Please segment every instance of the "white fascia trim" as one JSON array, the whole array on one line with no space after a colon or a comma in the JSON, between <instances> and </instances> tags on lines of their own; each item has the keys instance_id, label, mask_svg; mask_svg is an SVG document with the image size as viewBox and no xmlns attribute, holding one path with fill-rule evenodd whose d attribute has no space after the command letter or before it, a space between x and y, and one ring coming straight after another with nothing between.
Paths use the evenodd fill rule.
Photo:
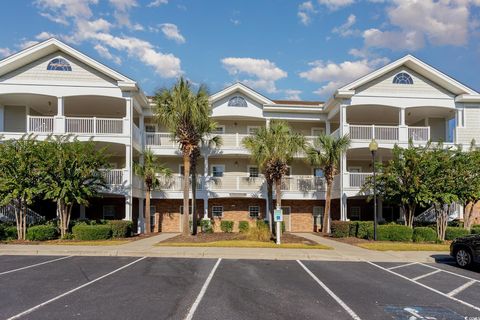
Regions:
<instances>
[{"instance_id":1,"label":"white fascia trim","mask_svg":"<svg viewBox=\"0 0 480 320\"><path fill-rule=\"evenodd\" d=\"M433 81L450 91L453 89L470 94L478 94L478 93L450 77L439 71L422 61L409 54L379 69L372 72L361 78L338 89L338 92L354 90L360 86L365 84L403 65L405 65L411 69L421 74L422 70L434 78ZM449 84L451 88L447 88Z\"/></svg>"},{"instance_id":2,"label":"white fascia trim","mask_svg":"<svg viewBox=\"0 0 480 320\"><path fill-rule=\"evenodd\" d=\"M269 104L274 104L273 101L272 101L244 85L240 83L236 83L226 88L212 95L211 95L209 99L210 103L213 103L232 93L236 91L240 91L241 92L264 105Z\"/></svg>"},{"instance_id":3,"label":"white fascia trim","mask_svg":"<svg viewBox=\"0 0 480 320\"><path fill-rule=\"evenodd\" d=\"M296 113L316 113L318 112L323 113L324 109L321 107L290 107L279 105L264 105L264 111L275 112Z\"/></svg>"},{"instance_id":4,"label":"white fascia trim","mask_svg":"<svg viewBox=\"0 0 480 320\"><path fill-rule=\"evenodd\" d=\"M455 102L460 102L469 103L467 102L475 103L479 103L480 101L480 95L478 94L474 95L468 94L464 94L460 95L455 98Z\"/></svg>"},{"instance_id":5,"label":"white fascia trim","mask_svg":"<svg viewBox=\"0 0 480 320\"><path fill-rule=\"evenodd\" d=\"M0 76L16 69L1 71L9 65L36 53L41 53L45 50L45 55L52 53L57 50L65 52L83 63L95 69L113 79L117 80L119 86L127 86L130 88L137 88L135 81L102 64L62 42L54 38L49 39L25 49L6 58L0 61ZM56 50L50 50L53 48Z\"/></svg>"}]
</instances>

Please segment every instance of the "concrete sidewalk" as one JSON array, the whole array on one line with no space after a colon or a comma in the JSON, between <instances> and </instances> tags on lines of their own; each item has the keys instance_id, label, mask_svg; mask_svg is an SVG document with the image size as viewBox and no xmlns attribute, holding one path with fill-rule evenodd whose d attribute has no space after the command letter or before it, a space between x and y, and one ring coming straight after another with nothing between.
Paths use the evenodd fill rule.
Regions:
<instances>
[{"instance_id":1,"label":"concrete sidewalk","mask_svg":"<svg viewBox=\"0 0 480 320\"><path fill-rule=\"evenodd\" d=\"M435 257L448 258L447 253L435 252L382 252L369 250L327 239L311 233L298 233L298 235L333 248L333 250L307 249L247 248L219 248L197 247L159 247L154 244L177 235L176 233L162 233L148 238L119 245L105 246L52 245L0 245L0 255L52 255L105 256L140 256L163 257L206 258L249 259L286 260L312 260L335 261L361 261L365 260L377 262L435 262Z\"/></svg>"}]
</instances>

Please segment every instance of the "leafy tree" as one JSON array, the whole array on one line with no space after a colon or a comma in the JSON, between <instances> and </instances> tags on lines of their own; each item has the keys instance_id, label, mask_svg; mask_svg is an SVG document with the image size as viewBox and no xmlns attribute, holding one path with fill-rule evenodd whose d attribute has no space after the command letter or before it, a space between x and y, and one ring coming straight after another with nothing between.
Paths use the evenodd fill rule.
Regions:
<instances>
[{"instance_id":1,"label":"leafy tree","mask_svg":"<svg viewBox=\"0 0 480 320\"><path fill-rule=\"evenodd\" d=\"M338 174L340 161L342 154L346 152L350 144L350 140L347 135L337 138L324 134L322 134L316 138L312 147L307 148L307 160L312 166L319 167L323 170L327 187L326 193L325 210L323 220L323 231L330 234L330 222L331 194L333 186L333 181L336 174Z\"/></svg>"},{"instance_id":2,"label":"leafy tree","mask_svg":"<svg viewBox=\"0 0 480 320\"><path fill-rule=\"evenodd\" d=\"M0 144L0 206L12 204L15 209L15 213L17 232L17 236L19 240L25 240L26 230L26 219L28 206L32 204L37 197L39 197L42 191L39 186L40 182L43 178L43 173L41 167L42 159L39 152L40 148L38 143L33 136L25 136L18 140L9 140Z\"/></svg>"},{"instance_id":3,"label":"leafy tree","mask_svg":"<svg viewBox=\"0 0 480 320\"><path fill-rule=\"evenodd\" d=\"M190 83L181 77L176 84L170 89L163 89L158 92L156 96L156 117L159 122L165 126L179 146L182 153L184 169L183 204L183 213L182 230L183 234L189 234L189 195L190 187L189 180L191 168L191 162L192 156L200 146L202 139L213 132L217 127L216 123L210 120L211 108L208 98L208 93L205 86L200 86L196 94L192 91Z\"/></svg>"},{"instance_id":4,"label":"leafy tree","mask_svg":"<svg viewBox=\"0 0 480 320\"><path fill-rule=\"evenodd\" d=\"M426 154L430 145L423 147L416 147L410 142L408 148L404 149L396 145L392 151L392 158L386 165L378 164L378 171L376 179L377 183L377 193L388 203L397 204L402 208L405 215L405 225L412 227L415 211L418 206L429 205L429 190L427 182ZM371 192L373 189L373 178L368 178L362 189L363 192Z\"/></svg>"},{"instance_id":5,"label":"leafy tree","mask_svg":"<svg viewBox=\"0 0 480 320\"><path fill-rule=\"evenodd\" d=\"M276 203L277 208L281 208L281 196L282 178L288 173L288 166L295 155L305 149L305 136L293 132L289 125L284 121L275 120L271 122L269 127L263 127L258 130L255 135L244 138L243 141L244 146L250 151L251 157L263 173L266 179L267 187L275 185ZM272 209L270 199L273 198L271 194L272 188L270 187L267 194L270 210ZM273 211L271 211L270 221L273 221Z\"/></svg>"},{"instance_id":6,"label":"leafy tree","mask_svg":"<svg viewBox=\"0 0 480 320\"><path fill-rule=\"evenodd\" d=\"M97 150L94 141L82 142L75 140L71 141L69 136L56 136L49 139L41 145L40 155L43 159L42 168L44 175L39 185L44 194L44 198L52 200L57 204L57 216L59 217L61 236L63 237L67 233L70 220L72 207L76 204L81 205L88 206L91 198L98 196L100 189L107 187L101 169L108 166L107 157L105 149Z\"/></svg>"},{"instance_id":7,"label":"leafy tree","mask_svg":"<svg viewBox=\"0 0 480 320\"><path fill-rule=\"evenodd\" d=\"M147 234L151 233L151 223L150 218L151 214L150 210L151 192L154 189L160 186L160 182L158 178L159 174L167 177L171 175L171 170L159 162L157 158L150 149L146 149L143 154L143 163L134 162L134 171L136 175L140 176L143 180L146 187L146 191L145 218L145 226Z\"/></svg>"}]
</instances>

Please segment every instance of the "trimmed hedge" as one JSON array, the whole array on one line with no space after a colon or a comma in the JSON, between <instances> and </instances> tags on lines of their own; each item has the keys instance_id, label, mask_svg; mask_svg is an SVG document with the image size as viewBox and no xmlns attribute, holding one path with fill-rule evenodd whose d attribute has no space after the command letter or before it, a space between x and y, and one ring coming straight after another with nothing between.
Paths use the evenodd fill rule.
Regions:
<instances>
[{"instance_id":1,"label":"trimmed hedge","mask_svg":"<svg viewBox=\"0 0 480 320\"><path fill-rule=\"evenodd\" d=\"M84 225L78 224L80 225L76 225L72 228L73 234L76 240L105 240L111 238L112 233L112 229L110 225Z\"/></svg>"},{"instance_id":2,"label":"trimmed hedge","mask_svg":"<svg viewBox=\"0 0 480 320\"><path fill-rule=\"evenodd\" d=\"M350 234L350 225L351 225L349 221L332 221L331 227L331 231L332 237L339 238L348 237Z\"/></svg>"},{"instance_id":3,"label":"trimmed hedge","mask_svg":"<svg viewBox=\"0 0 480 320\"><path fill-rule=\"evenodd\" d=\"M58 231L56 227L52 225L37 225L28 228L26 234L26 239L32 241L41 241L52 240L58 238Z\"/></svg>"},{"instance_id":4,"label":"trimmed hedge","mask_svg":"<svg viewBox=\"0 0 480 320\"><path fill-rule=\"evenodd\" d=\"M212 224L212 221L209 219L201 219L200 222L201 231L204 233L212 233L214 232Z\"/></svg>"},{"instance_id":5,"label":"trimmed hedge","mask_svg":"<svg viewBox=\"0 0 480 320\"><path fill-rule=\"evenodd\" d=\"M437 235L435 230L429 227L417 227L413 229L413 236L412 238L414 242L435 242L437 239Z\"/></svg>"},{"instance_id":6,"label":"trimmed hedge","mask_svg":"<svg viewBox=\"0 0 480 320\"><path fill-rule=\"evenodd\" d=\"M413 228L403 225L388 224L390 225L382 225L378 226L377 231L377 240L382 241L411 241L413 234ZM373 240L374 236L374 231L373 226L368 229L368 238Z\"/></svg>"},{"instance_id":7,"label":"trimmed hedge","mask_svg":"<svg viewBox=\"0 0 480 320\"><path fill-rule=\"evenodd\" d=\"M112 233L112 237L115 238L123 238L130 237L132 234L133 229L133 225L132 221L118 220L110 220L106 223L111 227Z\"/></svg>"},{"instance_id":8,"label":"trimmed hedge","mask_svg":"<svg viewBox=\"0 0 480 320\"><path fill-rule=\"evenodd\" d=\"M222 220L220 224L220 228L223 232L227 233L231 233L233 230L234 222L232 221L226 220Z\"/></svg>"},{"instance_id":9,"label":"trimmed hedge","mask_svg":"<svg viewBox=\"0 0 480 320\"><path fill-rule=\"evenodd\" d=\"M3 233L4 238L2 239L9 240L15 240L18 238L17 235L17 230L16 226L5 226L4 229L4 235Z\"/></svg>"},{"instance_id":10,"label":"trimmed hedge","mask_svg":"<svg viewBox=\"0 0 480 320\"><path fill-rule=\"evenodd\" d=\"M465 236L469 234L470 234L470 232L462 227L447 227L445 231L445 240L453 240L456 238Z\"/></svg>"},{"instance_id":11,"label":"trimmed hedge","mask_svg":"<svg viewBox=\"0 0 480 320\"><path fill-rule=\"evenodd\" d=\"M471 234L480 234L480 226L473 226L471 229Z\"/></svg>"},{"instance_id":12,"label":"trimmed hedge","mask_svg":"<svg viewBox=\"0 0 480 320\"><path fill-rule=\"evenodd\" d=\"M248 232L248 231L250 227L249 222L247 221L239 221L239 231L240 233L244 233Z\"/></svg>"},{"instance_id":13,"label":"trimmed hedge","mask_svg":"<svg viewBox=\"0 0 480 320\"><path fill-rule=\"evenodd\" d=\"M354 221L350 222L350 235L351 237L355 237L363 239L367 239L368 237L368 231L370 227L373 231L373 221Z\"/></svg>"}]
</instances>

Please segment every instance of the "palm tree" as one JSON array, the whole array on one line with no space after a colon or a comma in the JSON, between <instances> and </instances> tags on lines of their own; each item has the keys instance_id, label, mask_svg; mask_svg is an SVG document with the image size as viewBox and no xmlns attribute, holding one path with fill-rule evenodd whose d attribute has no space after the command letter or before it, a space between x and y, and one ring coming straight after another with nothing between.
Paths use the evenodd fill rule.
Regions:
<instances>
[{"instance_id":1,"label":"palm tree","mask_svg":"<svg viewBox=\"0 0 480 320\"><path fill-rule=\"evenodd\" d=\"M202 140L216 129L216 123L210 120L211 108L208 98L208 93L205 86L201 85L196 93L192 91L190 83L181 77L176 84L170 89L163 89L158 92L156 96L156 117L159 122L164 125L171 134L173 140L177 142L182 153L184 169L183 196L183 212L182 231L184 235L189 235L189 198L190 186L189 181L192 156L200 146Z\"/></svg>"},{"instance_id":2,"label":"palm tree","mask_svg":"<svg viewBox=\"0 0 480 320\"><path fill-rule=\"evenodd\" d=\"M342 154L346 152L350 144L350 140L347 134L343 137L335 138L329 135L322 134L316 138L312 147L307 148L307 161L313 166L321 168L323 170L327 186L326 193L325 210L323 220L323 232L330 233L330 220L331 194L334 177L339 172L338 168Z\"/></svg>"},{"instance_id":3,"label":"palm tree","mask_svg":"<svg viewBox=\"0 0 480 320\"><path fill-rule=\"evenodd\" d=\"M146 191L145 218L145 225L147 234L151 233L151 219L150 221L151 214L150 209L151 191L160 185L160 182L157 175L162 175L168 177L171 175L171 170L167 168L162 164L158 162L158 159L149 148L143 152L143 163L134 162L134 171L136 175L142 177L146 187Z\"/></svg>"},{"instance_id":4,"label":"palm tree","mask_svg":"<svg viewBox=\"0 0 480 320\"><path fill-rule=\"evenodd\" d=\"M255 135L244 138L243 143L246 148L250 151L252 160L256 163L265 176L267 187L267 200L269 204L270 212L270 222L273 221L272 198L272 188L275 184L276 204L277 209L281 207L281 195L282 179L287 173L289 169L288 166L295 155L302 151L305 147L305 137L299 133L294 133L285 121L275 121L271 122L269 127L264 127L258 130ZM273 228L271 224L270 225L273 234Z\"/></svg>"}]
</instances>

